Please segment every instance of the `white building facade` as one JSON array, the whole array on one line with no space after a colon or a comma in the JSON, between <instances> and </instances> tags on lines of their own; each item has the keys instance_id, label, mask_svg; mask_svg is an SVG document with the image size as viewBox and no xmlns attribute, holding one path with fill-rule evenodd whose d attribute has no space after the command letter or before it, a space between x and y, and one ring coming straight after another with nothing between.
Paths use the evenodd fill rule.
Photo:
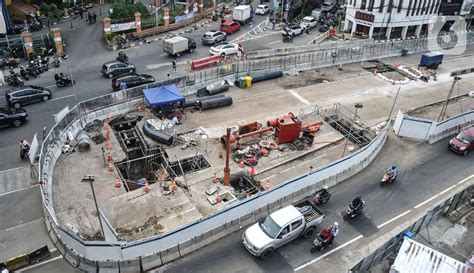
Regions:
<instances>
[{"instance_id":1,"label":"white building facade","mask_svg":"<svg viewBox=\"0 0 474 273\"><path fill-rule=\"evenodd\" d=\"M344 28L345 32L349 32L353 35L359 35L370 38L381 39L405 38L412 36L419 36L427 31L429 19L433 16L437 16L441 0L346 0L346 14Z\"/></svg>"}]
</instances>

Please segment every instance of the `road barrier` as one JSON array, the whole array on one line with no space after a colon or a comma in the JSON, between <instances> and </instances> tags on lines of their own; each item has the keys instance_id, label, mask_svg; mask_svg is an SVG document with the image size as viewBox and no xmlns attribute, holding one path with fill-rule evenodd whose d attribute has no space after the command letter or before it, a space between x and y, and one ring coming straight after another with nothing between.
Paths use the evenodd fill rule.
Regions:
<instances>
[{"instance_id":1,"label":"road barrier","mask_svg":"<svg viewBox=\"0 0 474 273\"><path fill-rule=\"evenodd\" d=\"M16 257L10 259L5 263L8 270L15 270L23 267L29 265L27 254L23 254Z\"/></svg>"},{"instance_id":2,"label":"road barrier","mask_svg":"<svg viewBox=\"0 0 474 273\"><path fill-rule=\"evenodd\" d=\"M49 249L48 250L48 246L45 245L37 250L27 254L27 257L29 264L33 264L38 262L43 259L51 255Z\"/></svg>"},{"instance_id":3,"label":"road barrier","mask_svg":"<svg viewBox=\"0 0 474 273\"><path fill-rule=\"evenodd\" d=\"M442 215L447 215L469 204L474 196L474 186L472 185L467 188L443 201L439 204L434 206L432 209L428 210L424 216L413 223L404 225L405 229L389 240L365 257L350 269L349 272L357 273L362 272L368 272L388 256L398 251L399 247L401 246L402 240L407 231L411 232L414 236L418 234L424 229L427 229L432 221L437 219Z\"/></svg>"},{"instance_id":4,"label":"road barrier","mask_svg":"<svg viewBox=\"0 0 474 273\"><path fill-rule=\"evenodd\" d=\"M340 182L365 168L381 150L387 137L388 125L384 128L372 142L350 155L314 170L310 175L303 175L227 207L223 210L168 232L138 241L126 243L94 242L86 242L58 223L52 201L52 192L54 167L61 153L61 147L67 141L68 133L74 136L88 123L96 119L104 120L109 113L113 116L123 114L140 104L144 104L142 89L175 83L184 95L194 94L201 88L228 77L235 78L248 75L253 76L275 71L305 70L387 57L400 56L400 47L406 48L412 53L427 50L427 43L422 38L408 41L391 41L344 48L322 50L300 54L241 62L230 65L221 66L196 72L140 87L124 90L82 102L71 109L50 131L42 144L39 165L39 179L41 183L42 202L52 238L59 252L64 255L71 264L84 270L118 267L120 262L140 260L139 265L135 262L127 263L127 270L136 271L151 269L181 256L248 225L286 204L301 200L324 185L330 186ZM192 248L189 244L190 240L195 242ZM474 37L469 36L470 42Z\"/></svg>"}]
</instances>

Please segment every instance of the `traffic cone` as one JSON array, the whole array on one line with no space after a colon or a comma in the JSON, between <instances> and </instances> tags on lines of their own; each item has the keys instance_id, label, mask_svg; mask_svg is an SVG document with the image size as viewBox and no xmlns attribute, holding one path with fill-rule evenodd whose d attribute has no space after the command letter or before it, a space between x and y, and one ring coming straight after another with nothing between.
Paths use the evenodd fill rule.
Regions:
<instances>
[{"instance_id":1,"label":"traffic cone","mask_svg":"<svg viewBox=\"0 0 474 273\"><path fill-rule=\"evenodd\" d=\"M171 190L174 192L176 192L177 188L177 185L174 179L173 178L171 186Z\"/></svg>"},{"instance_id":2,"label":"traffic cone","mask_svg":"<svg viewBox=\"0 0 474 273\"><path fill-rule=\"evenodd\" d=\"M269 181L268 180L265 184L265 190L268 191L269 190L271 186Z\"/></svg>"},{"instance_id":3,"label":"traffic cone","mask_svg":"<svg viewBox=\"0 0 474 273\"><path fill-rule=\"evenodd\" d=\"M111 145L109 140L107 138L106 143L106 149L109 150L111 149Z\"/></svg>"},{"instance_id":4,"label":"traffic cone","mask_svg":"<svg viewBox=\"0 0 474 273\"><path fill-rule=\"evenodd\" d=\"M111 172L113 171L113 164L110 162L109 161L108 167L108 171Z\"/></svg>"},{"instance_id":5,"label":"traffic cone","mask_svg":"<svg viewBox=\"0 0 474 273\"><path fill-rule=\"evenodd\" d=\"M216 203L220 203L221 201L221 199L220 194L217 194L215 199Z\"/></svg>"},{"instance_id":6,"label":"traffic cone","mask_svg":"<svg viewBox=\"0 0 474 273\"><path fill-rule=\"evenodd\" d=\"M343 68L341 63L338 68L339 71L343 71Z\"/></svg>"},{"instance_id":7,"label":"traffic cone","mask_svg":"<svg viewBox=\"0 0 474 273\"><path fill-rule=\"evenodd\" d=\"M309 167L309 173L311 174L313 171L313 167L311 164Z\"/></svg>"},{"instance_id":8,"label":"traffic cone","mask_svg":"<svg viewBox=\"0 0 474 273\"><path fill-rule=\"evenodd\" d=\"M255 174L255 168L252 164L250 172L251 177L252 176L256 175Z\"/></svg>"},{"instance_id":9,"label":"traffic cone","mask_svg":"<svg viewBox=\"0 0 474 273\"><path fill-rule=\"evenodd\" d=\"M137 109L138 112L142 112L142 108L141 104L138 104Z\"/></svg>"},{"instance_id":10,"label":"traffic cone","mask_svg":"<svg viewBox=\"0 0 474 273\"><path fill-rule=\"evenodd\" d=\"M112 162L113 161L112 156L110 152L108 152L108 162Z\"/></svg>"},{"instance_id":11,"label":"traffic cone","mask_svg":"<svg viewBox=\"0 0 474 273\"><path fill-rule=\"evenodd\" d=\"M107 120L108 122L112 120L112 117L110 113L107 115Z\"/></svg>"},{"instance_id":12,"label":"traffic cone","mask_svg":"<svg viewBox=\"0 0 474 273\"><path fill-rule=\"evenodd\" d=\"M144 187L144 191L145 193L149 193L150 189L148 182L146 180Z\"/></svg>"},{"instance_id":13,"label":"traffic cone","mask_svg":"<svg viewBox=\"0 0 474 273\"><path fill-rule=\"evenodd\" d=\"M245 160L241 159L240 164L240 168L244 168L245 164L244 166L244 161Z\"/></svg>"},{"instance_id":14,"label":"traffic cone","mask_svg":"<svg viewBox=\"0 0 474 273\"><path fill-rule=\"evenodd\" d=\"M115 180L114 187L116 188L120 188L121 187L121 183L119 178L116 178Z\"/></svg>"},{"instance_id":15,"label":"traffic cone","mask_svg":"<svg viewBox=\"0 0 474 273\"><path fill-rule=\"evenodd\" d=\"M106 139L110 139L110 130L108 129L105 130L105 135Z\"/></svg>"}]
</instances>

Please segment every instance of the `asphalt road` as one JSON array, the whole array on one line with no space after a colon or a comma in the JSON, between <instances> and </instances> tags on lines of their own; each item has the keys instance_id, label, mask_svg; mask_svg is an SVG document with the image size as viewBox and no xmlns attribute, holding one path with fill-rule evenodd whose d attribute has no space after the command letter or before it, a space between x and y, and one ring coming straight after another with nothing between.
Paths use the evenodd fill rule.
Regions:
<instances>
[{"instance_id":1,"label":"asphalt road","mask_svg":"<svg viewBox=\"0 0 474 273\"><path fill-rule=\"evenodd\" d=\"M391 136L380 155L375 159L371 165L362 172L348 180L330 189L333 197L328 203L321 207L326 216L323 226L327 226L338 220L340 227L340 234L331 248L335 248L360 235L367 237L374 234L389 221L432 196L453 185L474 172L473 153L464 158L448 151L447 146L447 138L433 145L405 141ZM179 260L159 269L160 272L220 272L224 271L229 272L290 272L330 250L329 248L321 253L310 254L310 250L313 239L304 240L298 239L279 249L272 257L265 261L252 256L242 245L240 239L243 229ZM348 222L342 220L341 212L345 210L348 204L356 195L361 195L367 204L364 214ZM383 174L383 169L394 163L400 167L400 176L395 184L381 188L378 184ZM303 270L308 272L317 268L318 262ZM396 220L388 225L393 226L398 225Z\"/></svg>"}]
</instances>

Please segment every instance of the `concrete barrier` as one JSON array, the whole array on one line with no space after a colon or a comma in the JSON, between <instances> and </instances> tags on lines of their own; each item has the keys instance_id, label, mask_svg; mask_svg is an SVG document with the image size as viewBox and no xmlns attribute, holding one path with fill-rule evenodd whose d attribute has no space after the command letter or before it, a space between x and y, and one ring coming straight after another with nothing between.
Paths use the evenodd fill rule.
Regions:
<instances>
[{"instance_id":1,"label":"concrete barrier","mask_svg":"<svg viewBox=\"0 0 474 273\"><path fill-rule=\"evenodd\" d=\"M27 254L27 259L28 257L29 264L33 264L38 262L43 259L51 255L47 245L44 246L32 252Z\"/></svg>"},{"instance_id":2,"label":"concrete barrier","mask_svg":"<svg viewBox=\"0 0 474 273\"><path fill-rule=\"evenodd\" d=\"M100 273L118 273L120 272L119 267L119 263L116 261L97 261L97 263L99 270Z\"/></svg>"},{"instance_id":3,"label":"concrete barrier","mask_svg":"<svg viewBox=\"0 0 474 273\"><path fill-rule=\"evenodd\" d=\"M268 209L268 214L270 214L275 211L281 208L282 208L282 206L280 200L277 200L277 201L270 203L267 205Z\"/></svg>"},{"instance_id":4,"label":"concrete barrier","mask_svg":"<svg viewBox=\"0 0 474 273\"><path fill-rule=\"evenodd\" d=\"M163 264L164 264L177 259L180 257L180 254L178 249L178 245L175 246L170 248L169 248L161 252L161 260Z\"/></svg>"},{"instance_id":5,"label":"concrete barrier","mask_svg":"<svg viewBox=\"0 0 474 273\"><path fill-rule=\"evenodd\" d=\"M182 256L184 256L196 250L195 243L195 238L193 238L191 239L186 241L179 244L179 254Z\"/></svg>"},{"instance_id":6,"label":"concrete barrier","mask_svg":"<svg viewBox=\"0 0 474 273\"><path fill-rule=\"evenodd\" d=\"M161 259L161 252L160 252L152 254L141 257L142 270L147 271L158 267L162 265L163 263Z\"/></svg>"},{"instance_id":7,"label":"concrete barrier","mask_svg":"<svg viewBox=\"0 0 474 273\"><path fill-rule=\"evenodd\" d=\"M254 212L247 214L240 217L240 228L245 227L255 222L255 219L253 213Z\"/></svg>"},{"instance_id":8,"label":"concrete barrier","mask_svg":"<svg viewBox=\"0 0 474 273\"><path fill-rule=\"evenodd\" d=\"M80 256L79 259L79 269L80 269L87 272L97 272L98 270L98 266L97 261L92 261L88 259L87 260L84 256Z\"/></svg>"},{"instance_id":9,"label":"concrete barrier","mask_svg":"<svg viewBox=\"0 0 474 273\"><path fill-rule=\"evenodd\" d=\"M66 254L66 248L62 240L57 240L56 247L59 253L63 256ZM54 232L54 230L51 231Z\"/></svg>"},{"instance_id":10,"label":"concrete barrier","mask_svg":"<svg viewBox=\"0 0 474 273\"><path fill-rule=\"evenodd\" d=\"M260 208L254 211L254 218L256 222L260 220L261 219L262 219L268 215L268 209L265 205L265 207Z\"/></svg>"},{"instance_id":11,"label":"concrete barrier","mask_svg":"<svg viewBox=\"0 0 474 273\"><path fill-rule=\"evenodd\" d=\"M75 268L79 267L79 257L78 253L74 250L68 247L66 247L66 252L64 256L63 254L64 259L68 261L71 265L71 266Z\"/></svg>"},{"instance_id":12,"label":"concrete barrier","mask_svg":"<svg viewBox=\"0 0 474 273\"><path fill-rule=\"evenodd\" d=\"M226 230L228 235L229 234L230 234L240 229L241 228L239 223L240 221L240 219L235 219L233 220L228 224Z\"/></svg>"},{"instance_id":13,"label":"concrete barrier","mask_svg":"<svg viewBox=\"0 0 474 273\"><path fill-rule=\"evenodd\" d=\"M24 254L20 255L10 259L5 263L8 269L8 270L12 271L28 265L29 265L29 260L28 262L27 254Z\"/></svg>"},{"instance_id":14,"label":"concrete barrier","mask_svg":"<svg viewBox=\"0 0 474 273\"><path fill-rule=\"evenodd\" d=\"M134 260L120 261L119 263L120 273L134 273L139 272L141 271L140 267L140 259L136 259Z\"/></svg>"},{"instance_id":15,"label":"concrete barrier","mask_svg":"<svg viewBox=\"0 0 474 273\"><path fill-rule=\"evenodd\" d=\"M194 249L199 249L203 247L212 243L213 241L212 234L212 230L209 230L197 237L196 238L194 247L196 248Z\"/></svg>"},{"instance_id":16,"label":"concrete barrier","mask_svg":"<svg viewBox=\"0 0 474 273\"><path fill-rule=\"evenodd\" d=\"M212 239L214 242L228 235L227 229L228 223L223 224L225 225L219 226L211 230Z\"/></svg>"}]
</instances>

